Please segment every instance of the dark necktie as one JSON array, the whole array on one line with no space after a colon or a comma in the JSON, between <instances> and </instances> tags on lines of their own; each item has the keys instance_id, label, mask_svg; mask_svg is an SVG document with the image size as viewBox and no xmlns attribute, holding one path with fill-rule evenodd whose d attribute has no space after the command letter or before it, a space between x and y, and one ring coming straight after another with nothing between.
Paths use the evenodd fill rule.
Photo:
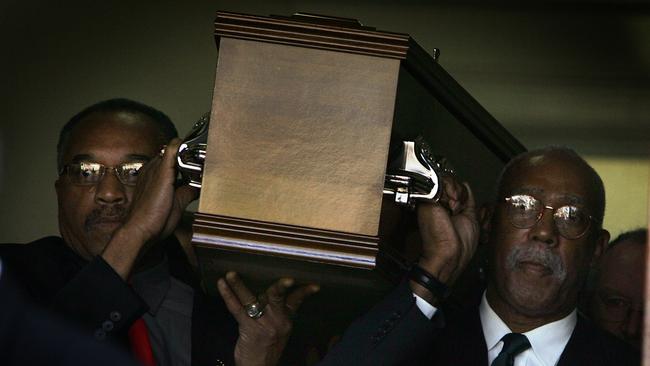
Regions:
<instances>
[{"instance_id":1,"label":"dark necktie","mask_svg":"<svg viewBox=\"0 0 650 366\"><path fill-rule=\"evenodd\" d=\"M491 366L514 366L514 359L518 354L531 347L529 342L525 335L517 333L511 333L504 335L502 339L504 345L501 351L497 357L492 363Z\"/></svg>"}]
</instances>

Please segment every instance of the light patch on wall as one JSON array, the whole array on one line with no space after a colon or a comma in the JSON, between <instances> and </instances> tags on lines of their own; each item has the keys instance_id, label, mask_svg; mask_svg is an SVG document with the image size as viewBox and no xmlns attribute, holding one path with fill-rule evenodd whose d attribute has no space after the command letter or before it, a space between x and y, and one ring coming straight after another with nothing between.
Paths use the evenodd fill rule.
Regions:
<instances>
[{"instance_id":1,"label":"light patch on wall","mask_svg":"<svg viewBox=\"0 0 650 366\"><path fill-rule=\"evenodd\" d=\"M5 145L4 140L4 134L2 128L0 128L0 193L3 192L4 181L5 177L5 173L6 167L4 163L4 158L5 154L4 149Z\"/></svg>"},{"instance_id":2,"label":"light patch on wall","mask_svg":"<svg viewBox=\"0 0 650 366\"><path fill-rule=\"evenodd\" d=\"M600 175L603 180L605 186L607 203L604 222L604 227L609 230L613 238L625 231L648 226L649 197L650 159L632 158L586 157L586 159Z\"/></svg>"}]
</instances>

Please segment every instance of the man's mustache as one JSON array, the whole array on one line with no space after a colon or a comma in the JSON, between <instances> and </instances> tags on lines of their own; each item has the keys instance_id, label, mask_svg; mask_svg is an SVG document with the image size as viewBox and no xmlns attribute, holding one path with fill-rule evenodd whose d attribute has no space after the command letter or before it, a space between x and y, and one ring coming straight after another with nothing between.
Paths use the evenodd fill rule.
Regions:
<instances>
[{"instance_id":1,"label":"man's mustache","mask_svg":"<svg viewBox=\"0 0 650 366\"><path fill-rule=\"evenodd\" d=\"M560 281L566 277L566 269L562 260L559 255L546 248L537 245L531 244L529 245L522 245L512 250L507 259L507 265L509 270L516 270L522 262L530 262L541 265L547 268L551 275Z\"/></svg>"},{"instance_id":2,"label":"man's mustache","mask_svg":"<svg viewBox=\"0 0 650 366\"><path fill-rule=\"evenodd\" d=\"M89 231L94 225L109 222L118 222L122 223L124 222L128 212L126 208L122 205L113 205L111 206L104 206L94 209L87 217L84 224L86 231Z\"/></svg>"}]
</instances>

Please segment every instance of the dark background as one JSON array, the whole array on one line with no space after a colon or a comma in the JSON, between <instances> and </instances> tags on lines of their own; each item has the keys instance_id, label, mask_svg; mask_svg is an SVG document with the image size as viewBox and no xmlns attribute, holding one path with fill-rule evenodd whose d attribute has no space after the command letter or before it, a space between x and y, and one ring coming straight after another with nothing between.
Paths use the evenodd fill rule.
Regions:
<instances>
[{"instance_id":1,"label":"dark background","mask_svg":"<svg viewBox=\"0 0 650 366\"><path fill-rule=\"evenodd\" d=\"M0 188L0 241L28 241L40 236L57 233L56 204L53 183L56 178L55 147L59 129L75 112L96 101L116 97L127 97L150 104L169 114L183 136L197 119L210 108L217 51L212 34L215 10L224 10L263 15L276 14L287 15L300 11L354 18L377 29L411 34L425 49L440 48L440 63L491 113L529 148L551 144L568 144L589 158L605 178L610 202L624 202L621 207L631 216L621 224L606 218L615 231L647 223L647 157L650 128L650 7L647 1L534 1L518 2L486 1L223 1L36 1L2 1L0 5Z\"/></svg>"}]
</instances>

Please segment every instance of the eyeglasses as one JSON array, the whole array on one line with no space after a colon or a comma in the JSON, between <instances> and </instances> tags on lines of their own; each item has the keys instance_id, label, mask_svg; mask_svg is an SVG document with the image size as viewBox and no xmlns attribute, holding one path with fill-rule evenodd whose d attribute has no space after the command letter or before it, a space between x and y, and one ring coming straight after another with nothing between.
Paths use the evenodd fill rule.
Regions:
<instances>
[{"instance_id":1,"label":"eyeglasses","mask_svg":"<svg viewBox=\"0 0 650 366\"><path fill-rule=\"evenodd\" d=\"M115 167L108 167L102 164L93 162L80 162L76 163L71 163L64 166L59 173L60 176L66 174L72 183L78 185L94 185L98 183L104 175L107 170L112 170L120 182L125 185L134 186L137 182L140 169L144 166L145 162L129 162L123 163Z\"/></svg>"},{"instance_id":2,"label":"eyeglasses","mask_svg":"<svg viewBox=\"0 0 650 366\"><path fill-rule=\"evenodd\" d=\"M577 206L567 205L557 208L545 205L537 199L529 195L514 195L504 199L508 204L507 213L512 225L517 228L524 229L533 227L542 217L545 209L549 209L553 211L553 218L559 233L564 237L571 240L581 238L588 230L592 220L596 221L593 217L587 214L585 209Z\"/></svg>"},{"instance_id":3,"label":"eyeglasses","mask_svg":"<svg viewBox=\"0 0 650 366\"><path fill-rule=\"evenodd\" d=\"M643 311L644 305L641 303L634 303L627 298L617 295L600 292L598 294L598 298L603 307L604 311L598 316L603 320L615 322L620 322L626 319L630 315L632 311Z\"/></svg>"}]
</instances>

